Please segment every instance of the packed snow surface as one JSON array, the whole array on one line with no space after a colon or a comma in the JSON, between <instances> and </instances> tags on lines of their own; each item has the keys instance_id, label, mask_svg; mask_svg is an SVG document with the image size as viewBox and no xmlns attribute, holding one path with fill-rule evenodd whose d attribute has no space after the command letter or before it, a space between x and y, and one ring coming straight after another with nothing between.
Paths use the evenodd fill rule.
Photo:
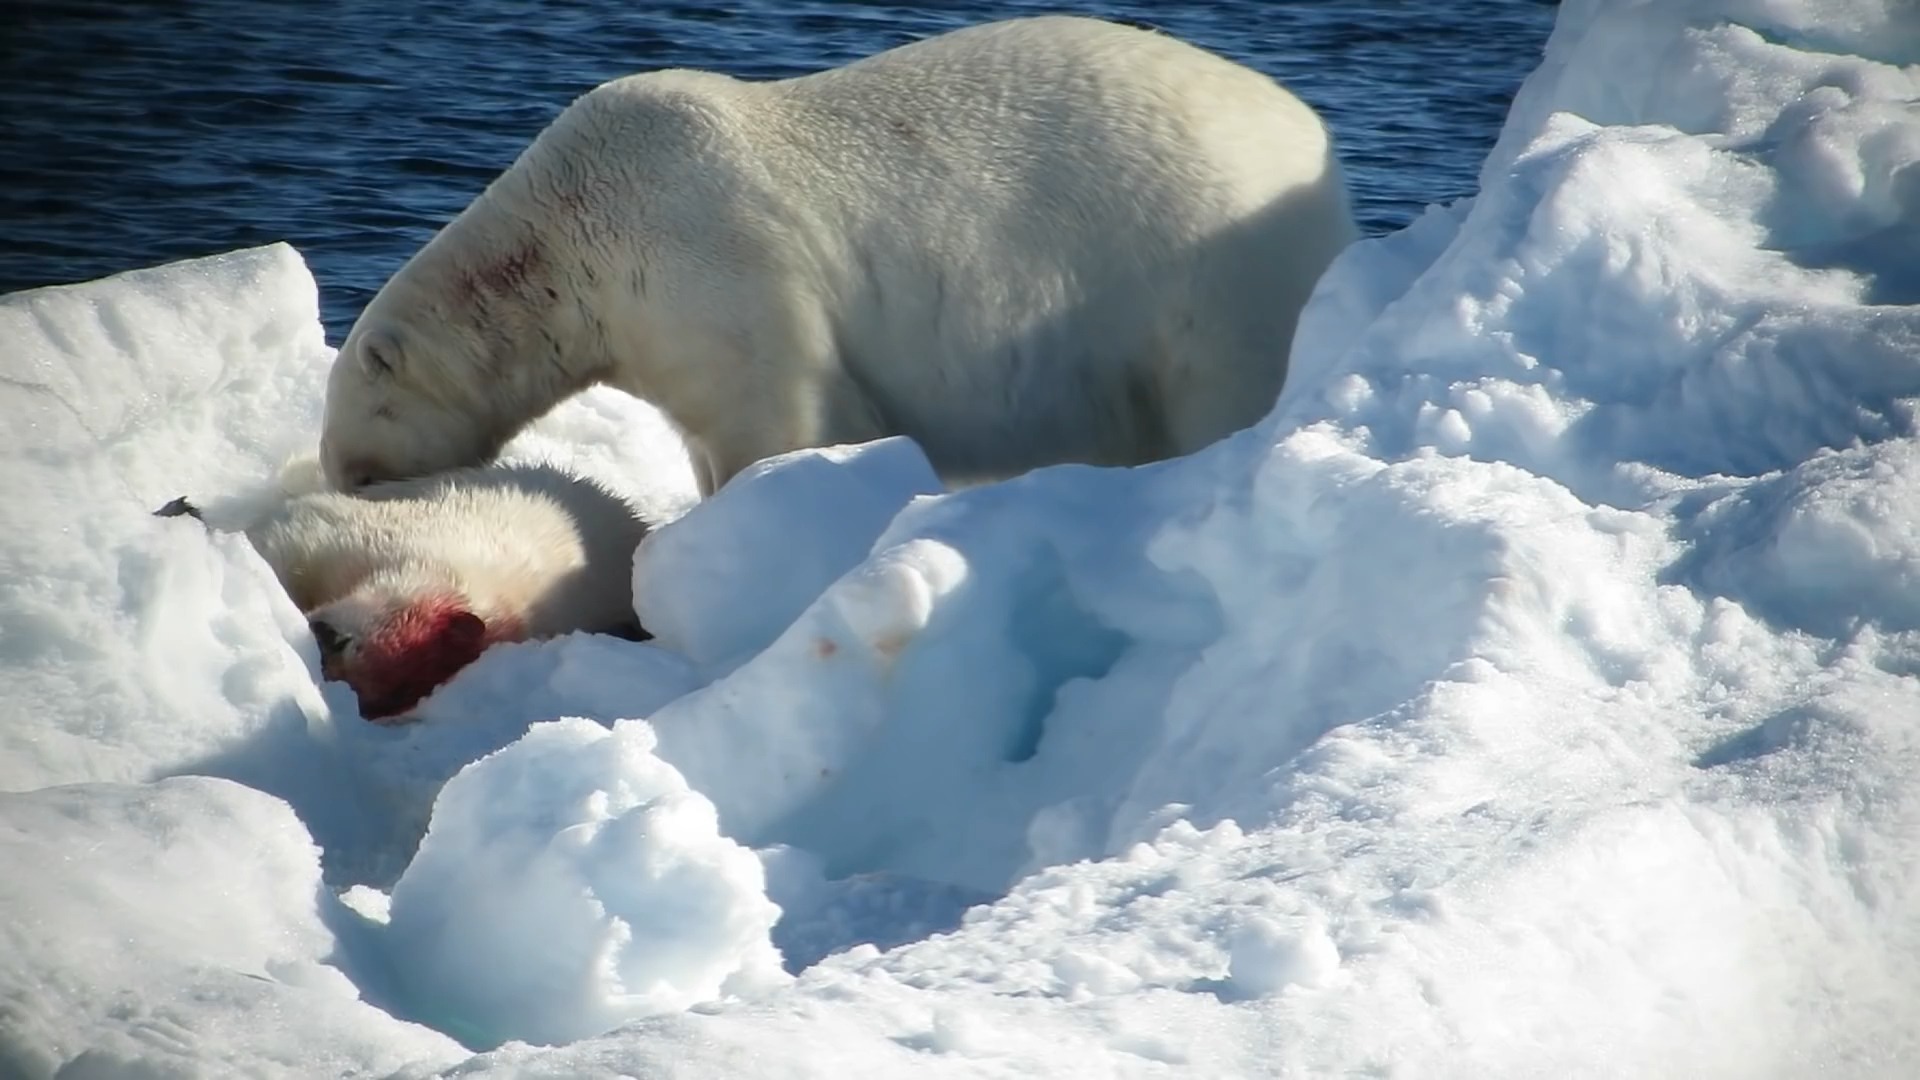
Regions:
<instances>
[{"instance_id":1,"label":"packed snow surface","mask_svg":"<svg viewBox=\"0 0 1920 1080\"><path fill-rule=\"evenodd\" d=\"M1128 471L1068 466L947 493L904 438L768 460L698 506L681 446L649 406L606 389L566 402L507 449L595 476L669 520L640 547L633 584L648 643L584 635L492 649L396 730L361 721L347 688L321 681L303 620L233 524L268 497L282 461L312 450L329 350L302 259L283 244L0 298L0 910L0 1076L1466 1076L1910 1077L1920 1068L1920 11L1897 0L1570 0L1483 173L1481 193L1344 254L1305 313L1288 388L1266 421L1195 456ZM151 512L181 494L207 508L206 523Z\"/></svg>"}]
</instances>

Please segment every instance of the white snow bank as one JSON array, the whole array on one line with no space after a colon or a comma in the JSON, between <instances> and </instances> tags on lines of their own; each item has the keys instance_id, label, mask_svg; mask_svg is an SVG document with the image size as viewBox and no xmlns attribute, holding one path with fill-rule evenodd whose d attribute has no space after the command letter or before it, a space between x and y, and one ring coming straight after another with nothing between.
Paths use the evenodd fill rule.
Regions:
<instances>
[{"instance_id":1,"label":"white snow bank","mask_svg":"<svg viewBox=\"0 0 1920 1080\"><path fill-rule=\"evenodd\" d=\"M636 560L633 589L636 613L658 642L717 675L767 647L833 581L860 563L893 516L915 496L942 490L922 451L909 439L892 438L857 447L838 447L778 456L749 467L688 514L651 532L642 544L646 554Z\"/></svg>"},{"instance_id":2,"label":"white snow bank","mask_svg":"<svg viewBox=\"0 0 1920 1080\"><path fill-rule=\"evenodd\" d=\"M1713 476L1749 477L1795 467L1818 451L1911 434L1911 397L1919 386L1912 311L1920 283L1909 240L1920 234L1920 134L1912 110L1914 50L1906 67L1793 47L1805 36L1891 45L1912 34L1915 12L1896 3L1694 3L1567 3L1540 69L1524 86L1483 173L1481 195L1354 252L1371 273L1336 273L1310 312L1297 352L1306 367L1282 411L1289 426L1335 420L1375 456L1402 457L1422 449L1512 463L1560 482L1588 501L1637 507Z\"/></svg>"},{"instance_id":3,"label":"white snow bank","mask_svg":"<svg viewBox=\"0 0 1920 1080\"><path fill-rule=\"evenodd\" d=\"M10 435L0 442L0 533L0 618L8 644L1 692L8 722L0 725L0 789L21 790L70 781L142 779L164 766L186 765L247 739L272 743L259 757L275 756L303 738L308 714L324 710L288 644L305 631L289 607L268 601L278 591L263 563L244 558L245 540L155 526L150 512L179 494L255 489L320 414L314 391L332 355L322 340L314 283L293 249L278 245L156 269L133 271L97 285L28 291L0 298L0 402Z\"/></svg>"},{"instance_id":4,"label":"white snow bank","mask_svg":"<svg viewBox=\"0 0 1920 1080\"><path fill-rule=\"evenodd\" d=\"M0 796L0 987L0 1076L174 1077L298 1072L308 1075L378 1075L412 1063L448 1065L462 1056L453 1040L368 1005L337 966L344 958L334 928L350 932L354 917L321 885L317 850L285 803L228 781L180 777L147 785L83 784ZM305 1038L291 1042L283 1026L262 1022L265 1017L297 1017ZM365 982L377 982L377 960L356 971Z\"/></svg>"},{"instance_id":5,"label":"white snow bank","mask_svg":"<svg viewBox=\"0 0 1920 1080\"><path fill-rule=\"evenodd\" d=\"M1569 0L1471 199L1356 247L1334 266L1302 322L1288 391L1258 427L1194 456L1134 471L1074 467L930 495L922 463L903 441L787 456L661 531L635 568L670 648L584 637L494 650L428 702L428 720L380 732L357 722L340 693L313 689L310 646L245 548L141 515L200 479L228 496L266 475L283 431L311 437L315 361L299 325L241 351L277 358L246 392L185 394L200 371L246 368L102 342L74 355L145 374L92 385L77 415L117 414L121 386L199 409L211 431L136 414L114 438L8 446L9 502L71 528L80 514L53 495L110 472L99 458L258 447L157 476L77 540L5 529L9 786L214 770L288 800L323 849L330 899L199 863L137 913L101 899L133 894L169 836L134 829L43 895L73 897L104 934L165 941L195 882L265 925L305 926L294 963L330 962L395 1016L429 1018L474 1046L512 1041L453 1066L454 1076L1902 1076L1920 1059L1920 599L1909 495L1917 461L1920 12L1873 0ZM444 1046L341 991L328 1011L261 1010L222 1063L327 1060L318 1070L425 1074L448 1061ZM136 285L258 325L253 307L295 287L283 251L0 302L10 337L73 338L63 321ZM88 952L47 937L0 988L19 1001L57 977L79 987L0 1045L41 1075L88 1045L135 1046ZM684 501L685 459L641 406L606 392L567 404L514 451L561 454ZM120 1002L171 1001L198 1031L246 1004L173 995L177 967L112 974ZM0 826L49 839L48 856L87 842L1 801ZM42 390L0 389L65 432ZM81 806L161 789L73 788Z\"/></svg>"},{"instance_id":6,"label":"white snow bank","mask_svg":"<svg viewBox=\"0 0 1920 1080\"><path fill-rule=\"evenodd\" d=\"M392 891L387 937L398 981L438 1026L487 1042L498 1031L549 1044L600 1033L624 1022L783 981L780 962L768 936L780 910L766 898L762 867L752 853L718 834L713 806L652 754L653 732L642 724L619 724L612 732L588 720L538 724L512 747L473 764L444 786L417 854Z\"/></svg>"}]
</instances>

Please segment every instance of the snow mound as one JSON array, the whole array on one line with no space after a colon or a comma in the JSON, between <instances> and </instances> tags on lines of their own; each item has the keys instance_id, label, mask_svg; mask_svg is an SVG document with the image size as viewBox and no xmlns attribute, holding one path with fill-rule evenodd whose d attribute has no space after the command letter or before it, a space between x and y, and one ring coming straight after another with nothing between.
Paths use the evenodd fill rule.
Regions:
<instances>
[{"instance_id":1,"label":"snow mound","mask_svg":"<svg viewBox=\"0 0 1920 1080\"><path fill-rule=\"evenodd\" d=\"M383 1074L412 1063L447 1065L462 1057L458 1044L430 1029L398 1020L365 1001L340 966L346 958L335 931L356 921L321 883L317 850L284 802L225 780L178 778L147 785L81 784L0 797L0 912L0 1076L183 1077L296 1070L318 1075ZM311 1041L290 1042L282 1028L261 1023L262 1016L297 1016ZM370 969L356 971L365 983L378 982Z\"/></svg>"},{"instance_id":2,"label":"snow mound","mask_svg":"<svg viewBox=\"0 0 1920 1080\"><path fill-rule=\"evenodd\" d=\"M0 442L0 507L5 507L7 542L0 545L0 622L9 640L4 693L12 721L0 725L0 789L21 790L75 781L143 779L161 762L186 765L243 740L273 741L272 754L303 739L307 713L323 709L288 644L304 631L287 606L273 606L271 575L237 536L208 538L191 528L155 527L150 512L187 491L230 492L258 486L320 417L316 388L331 358L318 323L317 291L296 252L279 245L162 268L127 272L104 284L28 291L0 298L0 341L4 341L4 411L12 437Z\"/></svg>"},{"instance_id":3,"label":"snow mound","mask_svg":"<svg viewBox=\"0 0 1920 1080\"><path fill-rule=\"evenodd\" d=\"M648 535L636 560L633 586L636 613L658 642L717 674L764 649L833 581L860 563L895 514L915 496L942 490L922 451L911 440L893 437L868 444L781 455L750 466L711 497Z\"/></svg>"},{"instance_id":4,"label":"snow mound","mask_svg":"<svg viewBox=\"0 0 1920 1080\"><path fill-rule=\"evenodd\" d=\"M551 1044L599 1033L634 1018L661 1013L780 982L779 958L767 936L780 911L766 897L761 865L752 853L718 834L713 806L652 754L652 732L641 724L616 725L612 732L592 721L579 719L538 724L513 745L469 766L443 788L419 851L392 891L386 939L409 1000L433 1005L436 1026L484 1046L514 1039Z\"/></svg>"}]
</instances>

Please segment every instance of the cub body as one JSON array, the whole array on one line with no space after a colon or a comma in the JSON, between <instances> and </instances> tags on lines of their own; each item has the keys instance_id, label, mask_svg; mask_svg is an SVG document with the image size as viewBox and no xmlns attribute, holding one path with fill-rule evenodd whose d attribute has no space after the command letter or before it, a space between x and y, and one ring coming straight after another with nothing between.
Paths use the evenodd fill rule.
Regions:
<instances>
[{"instance_id":1,"label":"cub body","mask_svg":"<svg viewBox=\"0 0 1920 1080\"><path fill-rule=\"evenodd\" d=\"M492 644L590 631L638 636L631 600L632 557L648 527L625 501L588 480L543 465L456 469L425 479L379 483L354 496L326 490L297 491L246 531L308 621L321 650L323 673L352 685L367 719L383 720L406 712Z\"/></svg>"}]
</instances>

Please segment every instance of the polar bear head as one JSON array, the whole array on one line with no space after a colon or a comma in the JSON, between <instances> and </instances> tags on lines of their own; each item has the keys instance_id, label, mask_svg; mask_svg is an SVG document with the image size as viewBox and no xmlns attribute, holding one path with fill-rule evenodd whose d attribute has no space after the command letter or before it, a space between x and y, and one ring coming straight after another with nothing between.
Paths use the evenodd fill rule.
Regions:
<instances>
[{"instance_id":1,"label":"polar bear head","mask_svg":"<svg viewBox=\"0 0 1920 1080\"><path fill-rule=\"evenodd\" d=\"M321 460L331 486L348 491L376 481L425 475L486 460L522 427L573 392L627 371L659 330L646 283L653 264L683 244L698 255L697 273L726 281L718 263L759 257L727 246L740 238L722 228L743 201L739 149L729 150L713 94L746 87L725 76L694 72L655 72L614 81L584 95L555 119L506 171L385 283L358 319L335 360L327 388ZM654 289L667 298L690 290L665 273Z\"/></svg>"},{"instance_id":2,"label":"polar bear head","mask_svg":"<svg viewBox=\"0 0 1920 1080\"><path fill-rule=\"evenodd\" d=\"M351 329L335 360L327 382L320 459L330 485L349 492L378 481L421 476L490 459L519 429L567 395L589 385L585 314L570 276L550 237L542 237L519 215L502 213L484 196L431 240L381 288Z\"/></svg>"}]
</instances>

